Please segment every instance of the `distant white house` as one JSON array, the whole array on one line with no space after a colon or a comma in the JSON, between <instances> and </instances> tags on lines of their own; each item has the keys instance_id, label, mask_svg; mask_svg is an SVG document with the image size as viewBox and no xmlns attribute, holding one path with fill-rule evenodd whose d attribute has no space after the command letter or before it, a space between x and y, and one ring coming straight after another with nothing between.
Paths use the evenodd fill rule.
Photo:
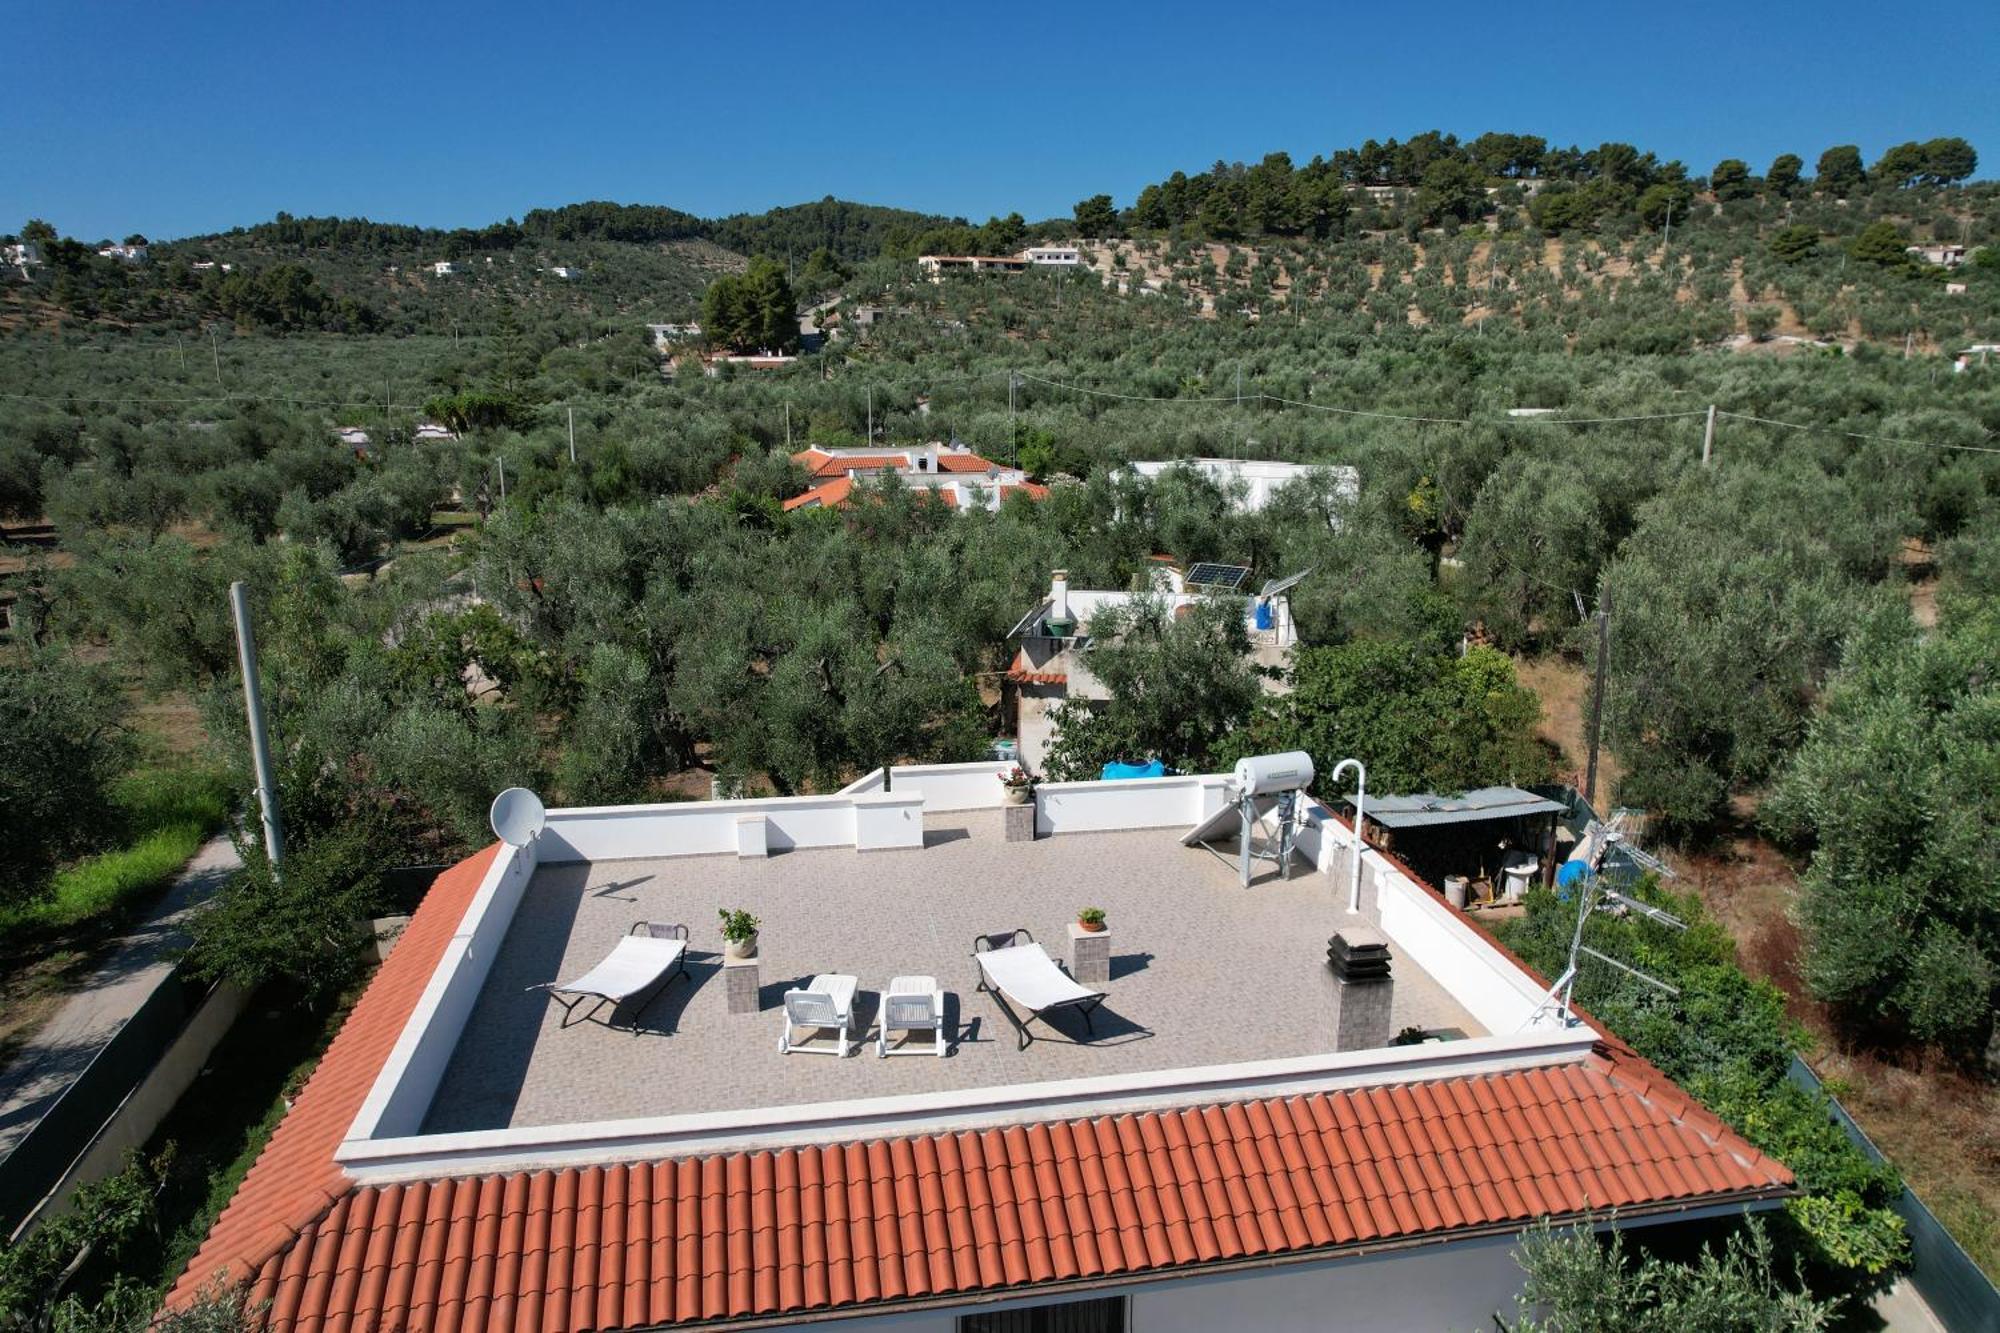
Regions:
<instances>
[{"instance_id":1,"label":"distant white house","mask_svg":"<svg viewBox=\"0 0 2000 1333\"><path fill-rule=\"evenodd\" d=\"M1964 263L1967 253L1965 245L1945 243L1933 243L1907 246L1906 253L1927 263L1954 269Z\"/></svg>"},{"instance_id":2,"label":"distant white house","mask_svg":"<svg viewBox=\"0 0 2000 1333\"><path fill-rule=\"evenodd\" d=\"M195 261L189 266L196 271L203 271L218 270L225 273L233 271L233 264L227 262L205 261Z\"/></svg>"},{"instance_id":3,"label":"distant white house","mask_svg":"<svg viewBox=\"0 0 2000 1333\"><path fill-rule=\"evenodd\" d=\"M560 266L553 266L547 270L554 277L566 280L573 279L581 276L581 270L575 267L558 265Z\"/></svg>"},{"instance_id":4,"label":"distant white house","mask_svg":"<svg viewBox=\"0 0 2000 1333\"><path fill-rule=\"evenodd\" d=\"M127 263L144 263L148 257L148 247L144 244L119 244L102 247L97 251L100 257L117 259Z\"/></svg>"},{"instance_id":5,"label":"distant white house","mask_svg":"<svg viewBox=\"0 0 2000 1333\"><path fill-rule=\"evenodd\" d=\"M358 427L336 428L335 435L340 444L358 453L365 453L372 448L372 441L367 431Z\"/></svg>"},{"instance_id":6,"label":"distant white house","mask_svg":"<svg viewBox=\"0 0 2000 1333\"><path fill-rule=\"evenodd\" d=\"M445 276L454 274L457 270L455 264L451 261L434 261L431 266L434 275Z\"/></svg>"},{"instance_id":7,"label":"distant white house","mask_svg":"<svg viewBox=\"0 0 2000 1333\"><path fill-rule=\"evenodd\" d=\"M18 271L24 280L30 276L29 270L43 262L39 245L34 242L9 243L4 249L4 262Z\"/></svg>"},{"instance_id":8,"label":"distant white house","mask_svg":"<svg viewBox=\"0 0 2000 1333\"><path fill-rule=\"evenodd\" d=\"M1976 365L1984 368L1990 365L1996 356L2000 356L2000 344L1990 343L1981 343L1972 345L1957 352L1954 356L1954 372L1962 372Z\"/></svg>"},{"instance_id":9,"label":"distant white house","mask_svg":"<svg viewBox=\"0 0 2000 1333\"><path fill-rule=\"evenodd\" d=\"M1337 494L1345 502L1358 497L1358 472L1352 466L1295 464L1263 460L1208 458L1193 458L1176 460L1132 462L1129 466L1134 473L1153 480L1178 467L1197 471L1231 494L1238 512L1255 512L1264 508L1279 491L1291 483L1323 473L1331 474Z\"/></svg>"},{"instance_id":10,"label":"distant white house","mask_svg":"<svg viewBox=\"0 0 2000 1333\"><path fill-rule=\"evenodd\" d=\"M663 350L673 343L699 339L702 335L701 326L697 323L653 323L646 326L652 337L655 348Z\"/></svg>"},{"instance_id":11,"label":"distant white house","mask_svg":"<svg viewBox=\"0 0 2000 1333\"><path fill-rule=\"evenodd\" d=\"M920 271L932 282L941 282L946 271L980 272L1021 272L1029 268L1029 261L1022 255L1000 256L974 256L924 255L917 259Z\"/></svg>"},{"instance_id":12,"label":"distant white house","mask_svg":"<svg viewBox=\"0 0 2000 1333\"><path fill-rule=\"evenodd\" d=\"M433 422L420 423L413 434L414 442L421 443L447 441L458 438L455 432L444 425Z\"/></svg>"},{"instance_id":13,"label":"distant white house","mask_svg":"<svg viewBox=\"0 0 2000 1333\"><path fill-rule=\"evenodd\" d=\"M1073 245L1048 244L1028 247L1020 255L1030 264L1044 266L1077 266L1081 261L1080 249Z\"/></svg>"}]
</instances>

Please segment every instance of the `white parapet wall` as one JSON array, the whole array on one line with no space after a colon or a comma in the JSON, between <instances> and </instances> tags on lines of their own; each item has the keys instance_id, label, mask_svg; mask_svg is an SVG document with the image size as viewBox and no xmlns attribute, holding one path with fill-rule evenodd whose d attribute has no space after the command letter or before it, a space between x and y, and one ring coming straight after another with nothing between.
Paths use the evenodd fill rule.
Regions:
<instances>
[{"instance_id":1,"label":"white parapet wall","mask_svg":"<svg viewBox=\"0 0 2000 1333\"><path fill-rule=\"evenodd\" d=\"M392 1137L417 1134L460 1035L536 867L541 838L518 848L501 843L491 864L348 1134L352 1138Z\"/></svg>"},{"instance_id":2,"label":"white parapet wall","mask_svg":"<svg viewBox=\"0 0 2000 1333\"><path fill-rule=\"evenodd\" d=\"M896 794L921 793L925 811L940 812L995 808L1005 803L1000 774L1011 766L996 760L969 763L895 766L889 770L886 784L883 769L877 768L839 791L840 796L856 796L888 790Z\"/></svg>"},{"instance_id":3,"label":"white parapet wall","mask_svg":"<svg viewBox=\"0 0 2000 1333\"><path fill-rule=\"evenodd\" d=\"M1210 774L1102 781L1043 783L1035 792L1037 835L1163 828L1191 829L1223 807L1227 800L1228 774Z\"/></svg>"}]
</instances>

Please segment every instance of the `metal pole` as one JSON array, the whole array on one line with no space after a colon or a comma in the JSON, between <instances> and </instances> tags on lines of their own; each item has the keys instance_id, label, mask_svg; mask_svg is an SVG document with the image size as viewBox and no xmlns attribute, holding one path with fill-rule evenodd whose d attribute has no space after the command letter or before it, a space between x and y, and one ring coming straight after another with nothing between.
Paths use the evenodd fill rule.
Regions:
<instances>
[{"instance_id":1,"label":"metal pole","mask_svg":"<svg viewBox=\"0 0 2000 1333\"><path fill-rule=\"evenodd\" d=\"M1339 762L1329 777L1329 783L1336 781L1343 770L1352 765L1357 773L1357 788L1350 860L1350 895L1348 912L1359 913L1360 880L1365 814L1365 766L1357 759L1349 758Z\"/></svg>"},{"instance_id":2,"label":"metal pole","mask_svg":"<svg viewBox=\"0 0 2000 1333\"><path fill-rule=\"evenodd\" d=\"M219 359L219 345L217 341L215 329L211 325L211 341L215 372L219 390L224 388Z\"/></svg>"},{"instance_id":3,"label":"metal pole","mask_svg":"<svg viewBox=\"0 0 2000 1333\"><path fill-rule=\"evenodd\" d=\"M1598 641L1591 711L1590 734L1585 790L1586 801L1594 809L1601 737L1603 700L1608 666L1610 603L1608 580L1601 577L1599 603L1597 614Z\"/></svg>"},{"instance_id":4,"label":"metal pole","mask_svg":"<svg viewBox=\"0 0 2000 1333\"><path fill-rule=\"evenodd\" d=\"M874 439L872 409L872 387L866 389L867 403L867 440L871 447Z\"/></svg>"},{"instance_id":5,"label":"metal pole","mask_svg":"<svg viewBox=\"0 0 2000 1333\"><path fill-rule=\"evenodd\" d=\"M1703 438L1701 463L1704 468L1710 465L1717 418L1717 406L1712 404L1708 407Z\"/></svg>"},{"instance_id":6,"label":"metal pole","mask_svg":"<svg viewBox=\"0 0 2000 1333\"><path fill-rule=\"evenodd\" d=\"M504 465L504 459L497 456L495 460L498 479L499 500L503 505L506 499Z\"/></svg>"},{"instance_id":7,"label":"metal pole","mask_svg":"<svg viewBox=\"0 0 2000 1333\"><path fill-rule=\"evenodd\" d=\"M264 848L275 875L283 856L283 839L275 783L271 769L270 747L262 703L254 633L248 607L246 583L235 580L230 587L230 599L237 638L253 764L261 815Z\"/></svg>"},{"instance_id":8,"label":"metal pole","mask_svg":"<svg viewBox=\"0 0 2000 1333\"><path fill-rule=\"evenodd\" d=\"M573 406L566 407L568 422L568 440L569 460L573 465L576 461L576 451L574 425L574 411Z\"/></svg>"},{"instance_id":9,"label":"metal pole","mask_svg":"<svg viewBox=\"0 0 2000 1333\"><path fill-rule=\"evenodd\" d=\"M792 435L788 400L784 405L784 415L787 451L790 452L792 448Z\"/></svg>"}]
</instances>

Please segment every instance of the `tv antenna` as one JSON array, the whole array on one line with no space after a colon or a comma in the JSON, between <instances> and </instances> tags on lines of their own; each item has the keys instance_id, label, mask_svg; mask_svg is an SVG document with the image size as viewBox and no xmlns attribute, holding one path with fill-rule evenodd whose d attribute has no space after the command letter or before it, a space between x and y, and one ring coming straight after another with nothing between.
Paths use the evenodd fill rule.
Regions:
<instances>
[{"instance_id":1,"label":"tv antenna","mask_svg":"<svg viewBox=\"0 0 2000 1333\"><path fill-rule=\"evenodd\" d=\"M1579 900L1578 913L1565 969L1521 1027L1533 1027L1551 1009L1564 1027L1577 1022L1573 1007L1573 989L1584 956L1589 956L1673 997L1682 992L1676 987L1583 942L1586 925L1596 911L1603 910L1637 914L1672 929L1686 931L1688 924L1672 914L1611 887L1601 875L1588 875L1576 882Z\"/></svg>"}]
</instances>

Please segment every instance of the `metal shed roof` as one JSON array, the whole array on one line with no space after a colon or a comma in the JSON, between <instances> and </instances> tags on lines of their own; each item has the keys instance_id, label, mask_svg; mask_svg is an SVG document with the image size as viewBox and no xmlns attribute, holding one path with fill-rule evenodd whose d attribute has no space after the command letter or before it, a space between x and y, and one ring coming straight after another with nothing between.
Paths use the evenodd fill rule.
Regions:
<instances>
[{"instance_id":1,"label":"metal shed roof","mask_svg":"<svg viewBox=\"0 0 2000 1333\"><path fill-rule=\"evenodd\" d=\"M1478 788L1454 797L1425 794L1372 797L1366 801L1366 817L1387 828L1396 829L1456 823L1506 819L1546 813L1560 813L1565 806L1516 787Z\"/></svg>"}]
</instances>

